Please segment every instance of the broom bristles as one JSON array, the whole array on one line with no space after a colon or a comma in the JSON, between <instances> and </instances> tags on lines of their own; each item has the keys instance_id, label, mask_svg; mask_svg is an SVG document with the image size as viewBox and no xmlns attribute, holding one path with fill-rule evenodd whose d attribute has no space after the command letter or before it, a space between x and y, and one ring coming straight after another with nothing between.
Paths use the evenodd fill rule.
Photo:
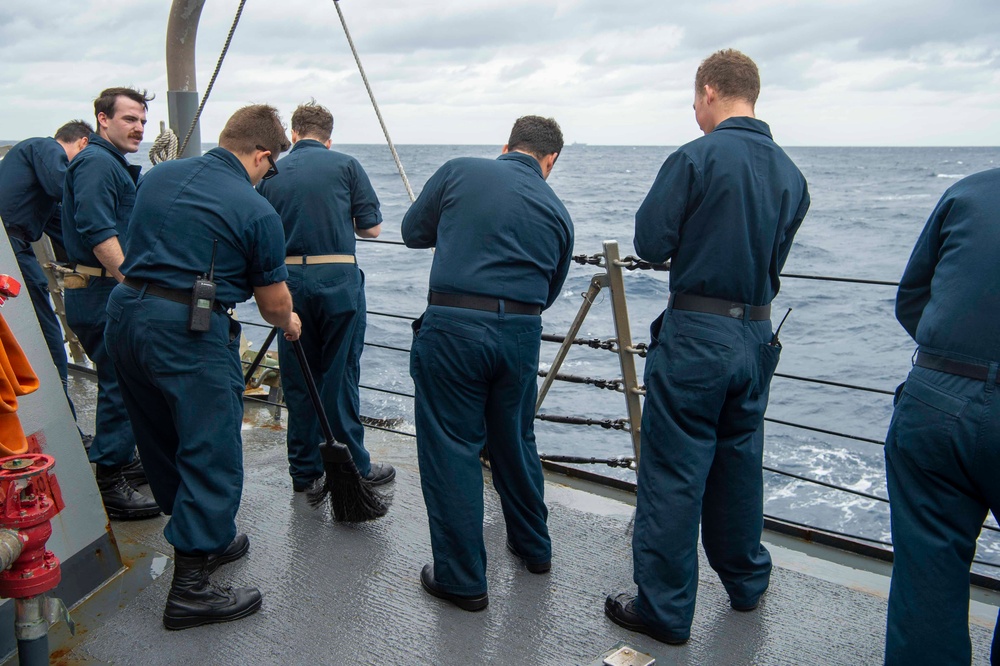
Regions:
<instances>
[{"instance_id":1,"label":"broom bristles","mask_svg":"<svg viewBox=\"0 0 1000 666\"><path fill-rule=\"evenodd\" d=\"M362 477L352 462L333 465L326 463L326 476L322 488L308 495L309 504L314 508L320 506L328 497L333 518L338 522L364 522L384 516L388 510L387 500Z\"/></svg>"}]
</instances>

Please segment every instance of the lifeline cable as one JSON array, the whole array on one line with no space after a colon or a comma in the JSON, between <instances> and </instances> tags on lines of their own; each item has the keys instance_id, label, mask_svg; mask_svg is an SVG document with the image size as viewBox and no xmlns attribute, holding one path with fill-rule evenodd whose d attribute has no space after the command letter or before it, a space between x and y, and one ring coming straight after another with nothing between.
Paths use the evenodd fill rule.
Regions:
<instances>
[{"instance_id":1,"label":"lifeline cable","mask_svg":"<svg viewBox=\"0 0 1000 666\"><path fill-rule=\"evenodd\" d=\"M339 4L339 0L333 0L335 6L353 55L357 64L363 81L372 103L386 140L411 202L415 201L415 197L395 147L392 141L368 80L356 48L347 26L345 18Z\"/></svg>"}]
</instances>

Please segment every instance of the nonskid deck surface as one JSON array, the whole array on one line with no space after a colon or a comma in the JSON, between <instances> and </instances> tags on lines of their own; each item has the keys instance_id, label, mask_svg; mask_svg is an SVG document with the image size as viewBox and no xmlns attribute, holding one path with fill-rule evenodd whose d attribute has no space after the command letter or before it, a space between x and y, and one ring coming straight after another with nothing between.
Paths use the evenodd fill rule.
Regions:
<instances>
[{"instance_id":1,"label":"nonskid deck surface","mask_svg":"<svg viewBox=\"0 0 1000 666\"><path fill-rule=\"evenodd\" d=\"M656 657L656 664L879 664L883 660L885 596L856 581L834 582L776 565L769 590L756 613L732 612L724 590L702 556L697 609L691 640L682 647L667 646L613 625L603 614L604 597L611 591L634 590L631 578L630 524L633 511L628 503L548 481L546 491L554 553L551 574L531 575L505 548L505 530L499 503L487 474L485 535L488 555L489 607L482 613L468 613L426 594L419 585L419 569L432 558L413 439L368 429L366 442L374 460L391 462L399 470L395 484L387 486L393 502L388 517L362 525L333 524L327 509L310 509L303 495L293 493L287 471L283 429L270 426L267 413L249 408L244 431L245 482L238 524L252 539L248 557L220 569L213 578L223 585L256 584L264 594L262 611L245 620L175 632L163 630L161 617L173 566L155 553L172 554L161 533L165 519L112 523L121 551L138 566L163 572L146 585L107 586L117 600L95 620L84 607L74 612L81 624L77 638L57 650L55 663L164 665L187 664L374 664L507 665L600 663L599 656L620 641ZM71 378L71 388L84 429L93 422L94 388L88 379ZM975 663L989 663L990 629L973 626Z\"/></svg>"}]
</instances>

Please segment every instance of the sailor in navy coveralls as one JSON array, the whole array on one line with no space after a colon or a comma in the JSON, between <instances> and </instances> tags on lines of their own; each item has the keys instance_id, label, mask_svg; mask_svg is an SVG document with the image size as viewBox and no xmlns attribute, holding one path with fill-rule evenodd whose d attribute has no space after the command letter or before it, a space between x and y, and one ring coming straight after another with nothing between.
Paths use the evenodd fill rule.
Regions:
<instances>
[{"instance_id":1,"label":"sailor in navy coveralls","mask_svg":"<svg viewBox=\"0 0 1000 666\"><path fill-rule=\"evenodd\" d=\"M155 499L170 517L163 534L176 550L174 577L163 620L169 630L245 617L259 608L262 599L255 588L219 589L207 579L219 564L240 558L250 548L247 535L237 533L235 518L240 502L243 478L241 433L244 383L239 355L240 327L225 311L253 296L263 318L296 340L300 329L285 282L284 237L278 213L252 188L272 167L271 158L289 147L277 112L271 106L255 105L238 110L223 129L218 147L199 157L166 162L152 169L139 185L125 260L121 267L125 281L115 288L108 303L107 346L116 364L123 393ZM195 279L211 271L213 251L216 298L207 332L189 331L189 310Z\"/></svg>"},{"instance_id":2,"label":"sailor in navy coveralls","mask_svg":"<svg viewBox=\"0 0 1000 666\"><path fill-rule=\"evenodd\" d=\"M969 631L969 574L979 535L988 512L1000 518L1000 278L1000 168L963 178L944 193L919 237L900 282L896 300L896 318L918 345L913 368L898 392L885 449L894 559L889 599L886 644L886 664L969 664L972 658ZM1000 664L1000 615L992 644L992 665Z\"/></svg>"},{"instance_id":3,"label":"sailor in navy coveralls","mask_svg":"<svg viewBox=\"0 0 1000 666\"><path fill-rule=\"evenodd\" d=\"M328 110L316 103L303 104L292 114L292 151L281 161L279 174L257 186L282 218L286 241L288 283L304 332L301 342L336 440L347 445L360 474L376 486L391 481L396 473L390 464L372 463L364 444L364 430L360 415L359 392L360 359L366 330L366 304L363 274L355 260L356 236L375 239L380 233L382 219L378 200L366 173L357 160L345 154L329 150L334 119ZM282 387L289 415L287 434L289 469L295 491L300 492L321 481L324 470L318 444L323 441L319 420L313 408L302 371L289 342L279 337L278 343Z\"/></svg>"},{"instance_id":4,"label":"sailor in navy coveralls","mask_svg":"<svg viewBox=\"0 0 1000 666\"><path fill-rule=\"evenodd\" d=\"M736 610L753 610L768 584L772 561L760 540L763 525L762 486L763 415L780 348L771 330L770 303L779 290L779 273L810 202L804 177L772 139L768 126L752 115L760 84L756 64L740 52L728 50L715 53L702 63L696 76L695 116L705 136L681 147L666 160L636 217L634 246L639 256L653 262L671 261L670 298L666 310L653 322L645 371L646 397L642 422L636 518L633 539L633 567L638 596L623 593L607 597L605 612L616 623L668 643L681 644L689 638L698 581L697 545L700 522L703 544L710 564L720 577Z\"/></svg>"},{"instance_id":5,"label":"sailor in navy coveralls","mask_svg":"<svg viewBox=\"0 0 1000 666\"><path fill-rule=\"evenodd\" d=\"M124 154L137 152L143 135L149 96L130 88L105 89L94 102L98 131L90 137L89 145L70 163L65 177L62 218L63 239L68 258L88 282L81 288L66 288L65 300L67 322L78 338L96 369L98 377L97 413L94 438L89 451L89 461L96 464L97 481L108 517L120 519L148 518L159 514L159 507L149 498L137 492L127 483L122 469L133 461L135 440L121 396L113 361L105 348L104 333L108 296L121 278L120 269L129 220L135 199L135 188L141 167L128 164Z\"/></svg>"},{"instance_id":6,"label":"sailor in navy coveralls","mask_svg":"<svg viewBox=\"0 0 1000 666\"><path fill-rule=\"evenodd\" d=\"M483 478L478 452L488 444L494 486L499 495L507 527L507 546L535 574L549 571L551 556L542 474L533 432L542 311L555 301L567 274L573 247L573 226L567 210L545 181L564 143L556 121L528 115L516 121L508 143L496 160L461 158L446 162L429 180L402 222L402 237L409 248L436 248L430 275L429 306L416 324L409 368L414 381L418 457L423 494L427 508L434 562L421 570L421 584L430 593L472 612L487 607L486 553L483 536Z\"/></svg>"},{"instance_id":7,"label":"sailor in navy coveralls","mask_svg":"<svg viewBox=\"0 0 1000 666\"><path fill-rule=\"evenodd\" d=\"M48 281L30 245L46 234L57 244L62 245L61 208L65 175L68 163L86 147L93 130L85 121L72 121L59 128L53 138L30 138L15 144L0 163L0 212L52 360L66 390L68 381L68 363L63 334L49 297ZM67 393L70 407L75 419L75 409Z\"/></svg>"}]
</instances>

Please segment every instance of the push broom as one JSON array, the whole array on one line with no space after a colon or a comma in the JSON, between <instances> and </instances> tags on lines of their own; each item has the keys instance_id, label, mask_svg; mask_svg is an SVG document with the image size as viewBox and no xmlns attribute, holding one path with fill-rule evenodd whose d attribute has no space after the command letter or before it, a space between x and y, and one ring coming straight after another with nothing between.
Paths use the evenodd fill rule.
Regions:
<instances>
[{"instance_id":1,"label":"push broom","mask_svg":"<svg viewBox=\"0 0 1000 666\"><path fill-rule=\"evenodd\" d=\"M308 494L310 506L317 507L329 496L333 519L339 522L362 522L384 516L388 510L387 502L360 474L346 445L336 442L301 344L297 339L291 343L305 379L307 387L326 441L320 444L320 450L324 465L325 481L321 489Z\"/></svg>"}]
</instances>

